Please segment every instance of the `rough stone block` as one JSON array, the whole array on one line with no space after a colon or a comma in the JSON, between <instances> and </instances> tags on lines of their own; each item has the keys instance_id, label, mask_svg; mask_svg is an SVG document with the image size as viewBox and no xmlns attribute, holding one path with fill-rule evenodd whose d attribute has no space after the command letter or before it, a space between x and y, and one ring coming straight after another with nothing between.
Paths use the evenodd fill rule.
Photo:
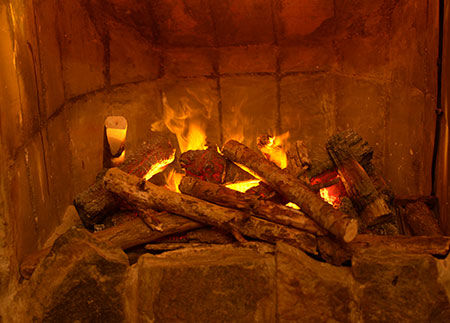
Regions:
<instances>
[{"instance_id":1,"label":"rough stone block","mask_svg":"<svg viewBox=\"0 0 450 323\"><path fill-rule=\"evenodd\" d=\"M173 48L164 50L164 67L165 75L169 77L184 77L207 76L213 74L213 62L216 54L214 50L207 48Z\"/></svg>"},{"instance_id":2,"label":"rough stone block","mask_svg":"<svg viewBox=\"0 0 450 323\"><path fill-rule=\"evenodd\" d=\"M213 24L210 12L209 5L203 0L159 0L151 2L152 10L158 32L158 37L154 40L163 45L180 46L191 46L195 47L210 46L214 46L214 39Z\"/></svg>"},{"instance_id":3,"label":"rough stone block","mask_svg":"<svg viewBox=\"0 0 450 323\"><path fill-rule=\"evenodd\" d=\"M301 75L284 77L281 82L281 123L283 132L289 131L291 143L294 140L303 140L310 147L314 148L315 145L323 145L328 137L336 132L335 116L334 97L333 76L329 74L320 74L316 75Z\"/></svg>"},{"instance_id":4,"label":"rough stone block","mask_svg":"<svg viewBox=\"0 0 450 323\"><path fill-rule=\"evenodd\" d=\"M217 106L218 102L218 97L217 84L216 80L204 78L194 78L190 79L177 79L179 80L168 79L160 80L159 87L165 98L165 103L163 107L165 119L155 125L154 129L166 129L167 123L172 128L171 132L178 131L181 139L186 140L191 124L205 131L208 140L212 143L220 143L220 130L219 115Z\"/></svg>"},{"instance_id":5,"label":"rough stone block","mask_svg":"<svg viewBox=\"0 0 450 323\"><path fill-rule=\"evenodd\" d=\"M272 7L271 0L254 1L250 0L226 0L222 1L211 1L211 10L214 21L218 46L242 45L268 43L273 43L275 39L274 34Z\"/></svg>"},{"instance_id":6,"label":"rough stone block","mask_svg":"<svg viewBox=\"0 0 450 323\"><path fill-rule=\"evenodd\" d=\"M298 249L283 243L278 243L276 251L277 273L277 298L279 322L358 322L357 317L358 304L357 299L357 289L349 267L338 267L325 263L316 261Z\"/></svg>"},{"instance_id":7,"label":"rough stone block","mask_svg":"<svg viewBox=\"0 0 450 323\"><path fill-rule=\"evenodd\" d=\"M60 31L60 41L62 60L64 86L66 99L104 87L105 82L104 75L104 48L101 37L90 18L86 8L82 7L80 0L74 1L58 1L58 27Z\"/></svg>"},{"instance_id":8,"label":"rough stone block","mask_svg":"<svg viewBox=\"0 0 450 323\"><path fill-rule=\"evenodd\" d=\"M290 46L284 46L280 48L280 66L281 72L319 72L328 71L335 67L337 60L335 50L330 43L325 42L320 44L310 44Z\"/></svg>"},{"instance_id":9,"label":"rough stone block","mask_svg":"<svg viewBox=\"0 0 450 323\"><path fill-rule=\"evenodd\" d=\"M173 322L275 322L275 264L274 257L270 255L262 255L252 249L229 247L220 247L208 248L194 252L190 251L186 253L172 252L160 256L146 255L139 258L137 265L133 266L129 276L134 282L135 288L134 301L130 301L133 306L129 308L132 314L137 313L138 321Z\"/></svg>"},{"instance_id":10,"label":"rough stone block","mask_svg":"<svg viewBox=\"0 0 450 323\"><path fill-rule=\"evenodd\" d=\"M361 294L360 304L362 321L367 323L372 322L448 322L450 318L449 287L450 276L449 267L449 259L441 260L436 259L429 255L416 255L394 252L384 249L376 249L372 248L363 251L352 258L352 271L356 281L360 284Z\"/></svg>"},{"instance_id":11,"label":"rough stone block","mask_svg":"<svg viewBox=\"0 0 450 323\"><path fill-rule=\"evenodd\" d=\"M128 266L128 259L123 251L112 247L108 244L94 239L90 233L84 229L72 229L56 240L48 256L41 261L30 280L17 294L12 305L13 311L9 311L10 317L6 319L10 322L125 322L123 294L122 292Z\"/></svg>"},{"instance_id":12,"label":"rough stone block","mask_svg":"<svg viewBox=\"0 0 450 323\"><path fill-rule=\"evenodd\" d=\"M378 164L384 157L385 133L385 122L388 109L388 95L386 85L382 83L372 80L358 79L353 77L339 76L335 76L336 80L335 88L336 122L336 126L338 130L343 130L348 128L352 128L364 138L374 149L374 155L373 160Z\"/></svg>"},{"instance_id":13,"label":"rough stone block","mask_svg":"<svg viewBox=\"0 0 450 323\"><path fill-rule=\"evenodd\" d=\"M53 0L47 0L34 3L35 8L37 29L39 36L39 47L40 69L43 85L41 93L45 107L46 117L51 116L64 102L64 93L60 50L58 42L58 32L55 27L57 23L57 3Z\"/></svg>"},{"instance_id":14,"label":"rough stone block","mask_svg":"<svg viewBox=\"0 0 450 323\"><path fill-rule=\"evenodd\" d=\"M429 131L425 127L425 114L434 114L434 108L425 104L425 97L423 93L417 89L411 88L401 85L396 85L392 84L390 106L388 118L386 121L386 132L387 154L385 163L384 174L396 193L400 195L426 195L431 189L431 185L429 175L431 172L430 163L426 169L424 163L427 153L432 155L431 147L433 146L433 141L428 134L428 141L425 140L425 134Z\"/></svg>"},{"instance_id":15,"label":"rough stone block","mask_svg":"<svg viewBox=\"0 0 450 323\"><path fill-rule=\"evenodd\" d=\"M158 78L160 67L160 54L154 49L152 44L145 38L140 35L136 30L123 24L115 23L109 23L110 45L110 66L111 84L113 85Z\"/></svg>"},{"instance_id":16,"label":"rough stone block","mask_svg":"<svg viewBox=\"0 0 450 323\"><path fill-rule=\"evenodd\" d=\"M278 38L283 42L295 42L310 34L314 33L313 37L315 38L328 37L333 34L334 0L315 0L311 1L283 0L280 4L280 13L279 11L280 23L279 34Z\"/></svg>"},{"instance_id":17,"label":"rough stone block","mask_svg":"<svg viewBox=\"0 0 450 323\"><path fill-rule=\"evenodd\" d=\"M277 98L277 86L275 77L271 76L242 76L240 77L225 77L221 78L222 113L222 125L224 142L230 139L234 139L240 141L256 150L256 138L262 134L272 133L273 134L277 132L278 117Z\"/></svg>"},{"instance_id":18,"label":"rough stone block","mask_svg":"<svg viewBox=\"0 0 450 323\"><path fill-rule=\"evenodd\" d=\"M222 74L255 73L262 72L276 72L276 51L273 45L250 45L248 46L244 46L224 47L220 48L219 68L219 72Z\"/></svg>"}]
</instances>

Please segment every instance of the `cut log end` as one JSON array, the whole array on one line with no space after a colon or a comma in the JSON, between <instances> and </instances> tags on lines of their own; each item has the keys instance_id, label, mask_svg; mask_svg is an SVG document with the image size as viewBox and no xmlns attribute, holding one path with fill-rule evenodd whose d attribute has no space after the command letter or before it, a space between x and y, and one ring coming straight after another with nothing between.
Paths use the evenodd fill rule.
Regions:
<instances>
[{"instance_id":1,"label":"cut log end","mask_svg":"<svg viewBox=\"0 0 450 323\"><path fill-rule=\"evenodd\" d=\"M343 235L343 240L348 243L349 242L353 241L356 237L358 233L358 221L355 219L349 219L348 222L347 226L345 227L345 231Z\"/></svg>"}]
</instances>

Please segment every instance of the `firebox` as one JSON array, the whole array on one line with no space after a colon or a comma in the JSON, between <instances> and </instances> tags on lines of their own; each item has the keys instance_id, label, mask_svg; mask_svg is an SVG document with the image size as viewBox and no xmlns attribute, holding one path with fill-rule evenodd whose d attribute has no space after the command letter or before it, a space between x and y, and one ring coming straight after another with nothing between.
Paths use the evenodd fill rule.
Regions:
<instances>
[{"instance_id":1,"label":"firebox","mask_svg":"<svg viewBox=\"0 0 450 323\"><path fill-rule=\"evenodd\" d=\"M334 282L350 276L348 268L359 283L367 279L364 267L374 256L384 267L383 254L350 256L342 246L359 234L379 235L377 244L401 246L404 236L414 233L403 224L402 212L417 212L418 202L433 219L415 229L431 226L445 236L450 234L448 175L449 20L450 5L442 0L359 0L140 0L4 0L0 5L1 85L0 156L0 297L7 321L16 309L8 300L21 298L23 285L37 283L19 271L19 266L33 257L32 273L41 259L58 258L61 252L77 254L76 242L102 250L84 228L105 240L114 239L100 230L129 221L130 231L137 226L161 234L167 214L177 214L176 209L164 210L157 198L150 204L113 195L117 200L98 211L86 210L100 196L92 185L113 185L124 174L105 169L118 165L121 172L139 176L139 182L123 179L164 200L172 198L145 186L154 185L181 196L177 185L184 176L184 189L190 190L201 181L234 189L238 180L254 196L250 198L209 185L195 194L227 194L229 200L208 202L232 209L233 220L224 220L208 233L224 243L252 244L244 251L221 246L222 258L209 249L187 256L171 245L187 263L191 256L195 275L175 272L178 265L164 258L161 247L136 248L127 241L117 244L128 251L128 259L118 251L111 251L111 268L105 265L88 285L92 296L102 280L117 282L115 286L101 291L106 299L125 283L127 292L138 294L129 281L142 279L135 272L197 280L205 267L205 277L229 270L230 276L200 288L180 287L180 296L165 290L176 285L157 285L165 296L135 296L152 298L153 308L143 305L141 314L116 313L112 306L89 307L90 312L103 313L93 320L197 321L207 320L208 314L196 309L193 316L178 314L194 306L181 296L194 291L200 300L204 290L217 285L240 299L239 304L223 305L221 297L213 298L218 312L209 314L214 321L301 321L295 304L279 303L279 296L297 286L279 287L277 270L289 263L320 276L315 261L340 266L323 283L339 295L324 301L328 304L351 298L347 316L333 311L322 317L311 315L304 321L369 321L377 306L364 307L365 293L353 298L354 290L335 286ZM166 245L199 239L191 230L202 228L200 217L174 219ZM32 305L36 321L52 321L85 306L81 303L55 306L50 315L45 306ZM431 255L446 259L447 236L425 241L427 257L416 261L443 269ZM275 229L271 228L254 237L251 221L270 221L277 212L288 212ZM265 236L283 231L285 225L304 230L307 239L286 231L280 246ZM71 226L74 246L65 247L63 239L54 240ZM369 204L372 208L363 228L352 225ZM162 257L138 263L131 270L128 265L149 251ZM401 273L392 274L385 266L392 286L403 285ZM114 143L108 140L112 127L127 134ZM174 298L181 303L180 310L161 310ZM364 231L388 216L390 226ZM123 214L106 223L112 205ZM321 237L322 256L314 251L318 242L308 236ZM123 283L120 278L127 270L137 275ZM219 262L229 259L222 267L210 267L209 259ZM279 170L292 176L276 183ZM399 241L387 242L387 235L403 235ZM153 167L156 150L158 162L166 162L161 168ZM85 322L95 316L68 316ZM394 309L385 320L411 318L393 315ZM401 251L416 250L407 241ZM439 318L434 308L426 319ZM251 291L242 295L233 291L247 288ZM323 163L330 165L318 171L311 171ZM298 211L297 201L309 200ZM153 171L144 178L140 168ZM45 266L40 266L36 275L43 275ZM248 281L240 276L243 272L252 277ZM365 313L353 314L362 305ZM253 216L266 212L266 219ZM350 216L341 222L340 213ZM299 184L307 193L296 191ZM104 122L112 117L117 124ZM448 291L448 285L435 287ZM102 301L93 297L92 304Z\"/></svg>"}]
</instances>

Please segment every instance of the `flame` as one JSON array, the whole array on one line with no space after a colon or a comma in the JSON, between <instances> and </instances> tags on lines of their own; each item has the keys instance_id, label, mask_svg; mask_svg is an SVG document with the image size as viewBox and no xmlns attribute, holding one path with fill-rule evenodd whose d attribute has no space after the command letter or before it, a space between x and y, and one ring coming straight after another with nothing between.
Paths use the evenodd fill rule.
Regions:
<instances>
[{"instance_id":1,"label":"flame","mask_svg":"<svg viewBox=\"0 0 450 323\"><path fill-rule=\"evenodd\" d=\"M295 209L299 209L301 208L297 205L291 202L290 202L285 205L288 207L290 207Z\"/></svg>"},{"instance_id":2,"label":"flame","mask_svg":"<svg viewBox=\"0 0 450 323\"><path fill-rule=\"evenodd\" d=\"M234 183L225 184L226 187L240 192L245 192L249 189L258 185L259 185L260 181L261 180L247 180L249 181L232 182Z\"/></svg>"},{"instance_id":3,"label":"flame","mask_svg":"<svg viewBox=\"0 0 450 323\"><path fill-rule=\"evenodd\" d=\"M268 136L264 142L259 142L259 148L263 153L266 157L268 159L274 163L279 167L283 169L287 167L287 156L284 147L289 136L289 131L283 134L278 136Z\"/></svg>"},{"instance_id":4,"label":"flame","mask_svg":"<svg viewBox=\"0 0 450 323\"><path fill-rule=\"evenodd\" d=\"M327 188L323 188L321 189L320 190L320 195L324 201L330 204L330 205L334 205L335 202L337 202L338 197L329 194L329 190Z\"/></svg>"},{"instance_id":5,"label":"flame","mask_svg":"<svg viewBox=\"0 0 450 323\"><path fill-rule=\"evenodd\" d=\"M172 156L169 158L165 160L159 162L151 166L151 167L144 177L145 180L149 180L151 178L155 175L161 172L170 164L174 161L175 157L175 151L174 149Z\"/></svg>"},{"instance_id":6,"label":"flame","mask_svg":"<svg viewBox=\"0 0 450 323\"><path fill-rule=\"evenodd\" d=\"M182 179L185 175L180 173L178 173L174 170L172 170L168 173L170 174L165 175L166 184L165 187L171 191L181 193L179 189L179 185Z\"/></svg>"}]
</instances>

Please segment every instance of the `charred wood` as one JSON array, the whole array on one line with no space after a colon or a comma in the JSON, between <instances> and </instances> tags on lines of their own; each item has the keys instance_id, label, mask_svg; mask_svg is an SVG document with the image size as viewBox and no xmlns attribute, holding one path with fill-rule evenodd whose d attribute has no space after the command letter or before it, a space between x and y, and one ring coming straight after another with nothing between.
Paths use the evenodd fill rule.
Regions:
<instances>
[{"instance_id":1,"label":"charred wood","mask_svg":"<svg viewBox=\"0 0 450 323\"><path fill-rule=\"evenodd\" d=\"M288 200L296 204L317 223L337 237L347 242L353 240L357 234L358 226L357 220L351 218L347 215L336 210L333 207L326 203L299 180L292 175L278 167L244 145L236 141L232 140L226 143L222 150L225 156L233 161L244 165L252 170L265 180L275 189Z\"/></svg>"},{"instance_id":2,"label":"charred wood","mask_svg":"<svg viewBox=\"0 0 450 323\"><path fill-rule=\"evenodd\" d=\"M405 205L405 221L411 232L415 236L442 236L443 234L438 222L433 213L425 203L421 202L416 202Z\"/></svg>"}]
</instances>

